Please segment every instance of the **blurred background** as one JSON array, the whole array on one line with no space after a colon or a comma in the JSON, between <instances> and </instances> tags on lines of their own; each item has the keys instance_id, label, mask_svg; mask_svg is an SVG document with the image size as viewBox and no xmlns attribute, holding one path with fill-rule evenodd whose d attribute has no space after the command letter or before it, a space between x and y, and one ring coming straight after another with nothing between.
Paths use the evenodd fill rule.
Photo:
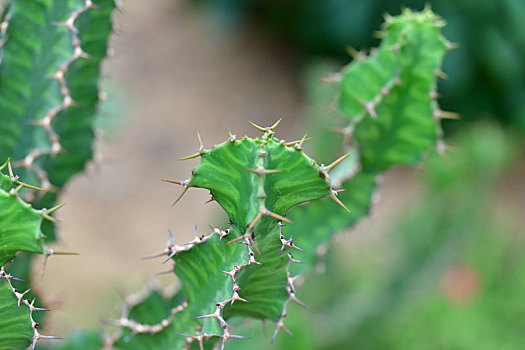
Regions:
<instances>
[{"instance_id":1,"label":"blurred background","mask_svg":"<svg viewBox=\"0 0 525 350\"><path fill-rule=\"evenodd\" d=\"M80 252L79 257L49 259L44 278L35 278L51 310L46 333L64 335L75 328L100 327L100 318L115 318L122 296L139 290L149 277L170 267L140 257L163 250L169 227L180 244L192 239L195 224L199 233L207 233L209 224L224 223L224 215L215 202L204 205L208 192L192 189L176 207L170 206L181 190L159 180L188 178L197 160L179 162L175 159L196 152L198 129L207 148L226 139L229 130L238 135L258 135L247 120L266 126L283 117L277 136L290 141L303 136L308 118L324 116L335 101L315 94L322 87L322 76L337 71L350 61L346 48L362 49L378 45L373 33L381 27L383 13L398 14L402 6L421 9L427 1L287 0L223 0L149 1L127 0L115 17L117 29L112 39L112 57L105 63L107 100L103 105L100 120L99 162L70 183L61 201L68 204L60 211L59 248ZM279 334L274 348L291 349L525 349L525 334L525 160L523 150L525 125L525 3L521 0L445 0L430 2L435 12L449 22L443 34L460 47L446 55L443 70L449 77L439 83L441 109L461 113L462 119L444 124L448 142L455 147L449 151L450 163L438 157L429 157L421 168L396 168L386 174L372 215L349 232L338 234L323 266L304 277L298 294L313 310L290 306L287 324L296 339ZM273 326L268 324L268 336L260 322L252 321L236 332L254 337L249 347L268 349ZM172 274L157 277L165 284L178 283ZM249 346L239 339L230 343L231 349ZM318 159L326 164L333 159Z\"/></svg>"}]
</instances>

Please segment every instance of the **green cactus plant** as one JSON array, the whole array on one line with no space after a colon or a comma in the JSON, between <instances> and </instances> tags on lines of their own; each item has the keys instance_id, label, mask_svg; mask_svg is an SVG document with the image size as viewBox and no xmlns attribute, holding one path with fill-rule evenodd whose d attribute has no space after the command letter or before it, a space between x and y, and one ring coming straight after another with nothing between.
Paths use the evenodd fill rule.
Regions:
<instances>
[{"instance_id":1,"label":"green cactus plant","mask_svg":"<svg viewBox=\"0 0 525 350\"><path fill-rule=\"evenodd\" d=\"M334 233L349 227L368 213L378 176L395 164L414 164L426 153L434 149L445 154L439 121L450 114L440 111L437 104L436 82L444 55L451 46L439 32L444 22L429 9L420 12L405 10L400 17L386 17L381 46L367 57L361 55L338 75L341 111L351 123L342 130L348 140L346 146L353 156L344 155L328 166L319 165L301 152L305 139L289 143L274 138L275 125L265 128L254 125L265 134L257 139L244 138L238 141L233 135L224 143L207 150L201 140L198 153L182 159L201 157L201 163L194 169L191 177L183 181L166 180L184 187L178 201L190 187L206 188L227 213L230 220L229 228L215 228L207 235L196 235L194 240L182 246L176 244L170 232L167 248L157 256L166 256L175 262L174 272L180 278L183 288L176 295L164 296L157 290L126 303L121 318L112 324L122 327L120 333L104 339L105 345L121 349L139 349L155 347L189 348L198 344L201 349L210 346L220 338L223 348L227 339L241 336L233 335L228 320L237 316L274 321L276 325L272 340L280 329L291 334L284 324L288 302L293 301L305 306L297 297L295 285L296 274L315 264L319 251ZM288 212L294 205L329 196L335 201L316 201ZM300 236L299 247L295 245L292 232ZM299 264L292 251L307 264ZM350 214L339 207L346 209L345 203L353 210ZM339 171L327 172L340 163ZM345 191L332 190L341 187Z\"/></svg>"},{"instance_id":2,"label":"green cactus plant","mask_svg":"<svg viewBox=\"0 0 525 350\"><path fill-rule=\"evenodd\" d=\"M211 347L220 341L223 349L229 338L243 338L231 330L230 319L245 317L273 321L276 325L272 340L280 329L290 334L284 323L290 301L306 306L298 297L295 283L297 276L315 264L333 234L352 225L369 211L378 176L392 166L398 164L414 164L427 152L435 148L444 155L444 149L439 120L452 115L440 111L437 105L436 83L444 53L452 46L441 35L442 20L429 9L419 12L406 10L399 17L387 17L381 45L368 56L361 54L337 76L341 112L351 124L341 130L345 137L345 154L326 166L315 162L302 151L306 138L292 142L277 139L274 134L278 122L270 127L254 126L264 134L256 139L245 137L239 140L231 134L227 141L208 150L200 138L198 153L182 159L202 158L189 179L183 181L165 180L182 186L183 190L176 204L191 186L208 189L213 198L228 214L229 226L212 228L209 234L196 234L193 241L179 246L170 231L167 247L157 255L175 263L173 270L183 283L180 292L168 293L158 288L129 297L123 307L121 318L109 322L120 328L115 334L86 333L75 337L60 347L97 349L102 347L123 349ZM48 203L54 203L59 188L91 158L92 121L97 101L96 82L100 60L106 53L105 43L111 28L109 20L113 2L70 1L64 9L50 0L37 2L23 1L10 3L3 14L0 96L14 96L0 98L0 108L5 109L10 136L0 141L0 155L11 156L22 175L47 190L43 197L22 193L39 208ZM34 347L38 325L32 318L33 304L28 302L29 310L15 308L19 293L12 284L13 277L2 267L0 311L24 321L14 340L10 335L0 339L6 342L5 348L17 347L25 342ZM23 60L15 61L17 55L30 57L43 52L41 45L25 53L26 46L17 44L16 28L23 18L43 27L39 32L43 37L56 38L58 58L44 56L33 72L26 72ZM35 221L22 247L15 246L17 235L0 236L8 244L4 254L7 261L18 249L48 254L39 229L41 220L50 211L30 209ZM16 184L15 192L24 191L21 183L10 174L3 182L2 189L7 195ZM340 149L326 149L326 153L341 153ZM301 238L296 246L292 233ZM13 79L2 85L9 73ZM39 83L25 86L32 79ZM49 240L55 237L49 230ZM327 122L319 129L327 129Z\"/></svg>"},{"instance_id":3,"label":"green cactus plant","mask_svg":"<svg viewBox=\"0 0 525 350\"><path fill-rule=\"evenodd\" d=\"M0 167L0 305L0 349L16 349L25 347L29 345L33 348L38 340L42 338L56 338L42 335L38 331L39 324L33 317L33 312L46 310L35 305L35 300L30 301L26 296L30 290L20 291L15 285L15 281L21 281L20 279L6 272L6 266L16 253L20 251L43 254L50 253L50 249L46 247L41 228L43 220L55 220L49 215L59 208L37 210L20 198L19 193L23 188L37 189L36 187L20 182L13 173L10 163L8 162ZM10 174L6 175L2 171L8 168Z\"/></svg>"},{"instance_id":4,"label":"green cactus plant","mask_svg":"<svg viewBox=\"0 0 525 350\"><path fill-rule=\"evenodd\" d=\"M9 175L1 175L0 233L1 299L0 349L14 349L29 345L33 347L40 336L37 329L42 317L33 318L33 311L44 309L26 299L35 296L29 289L31 253L39 253L45 256L60 253L43 244L55 240L54 221L49 215L60 207L55 205L60 191L68 180L83 169L87 161L91 159L94 137L93 124L99 99L99 82L101 61L106 55L108 38L112 30L111 13L115 6L113 0L16 0L4 2L0 20L0 142L0 160L10 160L1 169L9 168ZM25 332L18 332L18 317L23 314ZM36 186L30 186L20 182L19 177ZM16 259L7 264L19 250ZM27 308L19 307L22 302ZM27 290L20 295L19 290Z\"/></svg>"}]
</instances>

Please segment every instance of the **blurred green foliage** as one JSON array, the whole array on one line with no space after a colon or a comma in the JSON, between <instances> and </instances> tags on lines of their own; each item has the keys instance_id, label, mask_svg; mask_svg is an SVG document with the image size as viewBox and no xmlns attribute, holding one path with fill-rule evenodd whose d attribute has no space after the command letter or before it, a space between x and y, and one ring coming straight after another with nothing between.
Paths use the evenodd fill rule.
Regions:
<instances>
[{"instance_id":1,"label":"blurred green foliage","mask_svg":"<svg viewBox=\"0 0 525 350\"><path fill-rule=\"evenodd\" d=\"M373 34L381 24L383 13L397 15L403 6L420 10L427 4L449 24L442 32L448 39L459 44L459 49L451 52L445 60L443 69L451 78L441 82L438 89L441 95L440 103L444 109L460 113L464 122L482 118L491 118L518 126L521 130L525 131L525 47L525 2L521 0L438 0L370 0L366 1L352 0L281 0L277 1L257 0L193 0L211 6L215 15L235 29L246 23L255 24L289 47L293 47L307 58L314 56L338 57L343 64L349 60L344 47L351 46L359 50L377 46L378 41ZM461 123L451 123L446 129L461 127Z\"/></svg>"},{"instance_id":2,"label":"blurred green foliage","mask_svg":"<svg viewBox=\"0 0 525 350\"><path fill-rule=\"evenodd\" d=\"M287 321L297 338L277 337L277 348L290 349L524 349L525 340L521 332L524 326L525 302L522 296L525 289L525 258L522 254L525 242L519 234L518 223L507 208L499 208L498 190L506 184L501 181L503 175L517 159L516 138L492 125L479 125L457 135L458 151L450 153L449 163L436 155L428 158L421 175L422 189L419 196L389 232L383 233L378 243L371 247L352 249L351 244L345 240L329 252L325 274L305 276L305 285L301 288L303 299L313 310L307 311L296 308L290 311ZM256 338L256 349L268 348L269 339L263 335L262 327L254 324L246 331Z\"/></svg>"}]
</instances>

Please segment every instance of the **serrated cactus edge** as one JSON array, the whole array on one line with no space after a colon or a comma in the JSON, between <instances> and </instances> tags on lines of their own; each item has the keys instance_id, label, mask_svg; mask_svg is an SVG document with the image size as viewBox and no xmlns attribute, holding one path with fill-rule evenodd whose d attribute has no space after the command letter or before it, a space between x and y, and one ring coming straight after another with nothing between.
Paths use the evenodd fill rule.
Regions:
<instances>
[{"instance_id":1,"label":"serrated cactus edge","mask_svg":"<svg viewBox=\"0 0 525 350\"><path fill-rule=\"evenodd\" d=\"M14 175L9 161L0 167L0 349L15 349L28 347L33 349L39 339L58 339L58 337L41 335L39 331L39 324L33 317L33 313L39 311L47 311L47 309L35 306L35 299L26 299L30 289L21 292L13 283L22 281L6 271L6 267L18 251L23 251L43 254L47 256L54 254L53 250L47 247L45 243L45 238L41 230L43 220L54 220L50 215L60 207L37 210L20 198L19 193L22 188L38 189L22 182ZM7 167L9 174L2 173Z\"/></svg>"}]
</instances>

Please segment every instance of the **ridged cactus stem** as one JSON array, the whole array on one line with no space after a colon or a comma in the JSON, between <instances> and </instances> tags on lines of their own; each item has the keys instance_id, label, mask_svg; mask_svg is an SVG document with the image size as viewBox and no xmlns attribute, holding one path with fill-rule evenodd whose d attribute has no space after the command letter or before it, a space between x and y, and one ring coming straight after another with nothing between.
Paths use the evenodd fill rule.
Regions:
<instances>
[{"instance_id":1,"label":"ridged cactus stem","mask_svg":"<svg viewBox=\"0 0 525 350\"><path fill-rule=\"evenodd\" d=\"M328 171L341 162L337 161L327 167L320 165L303 153L302 146L306 138L288 143L275 137L275 129L280 121L269 127L254 126L264 134L255 139L245 137L239 140L231 133L227 141L208 150L204 146L200 135L198 153L182 159L201 157L201 163L193 170L191 178L183 181L165 180L183 187L182 195L191 187L207 188L214 199L227 213L230 221L228 229L216 227L207 235L199 235L195 229L195 239L184 245L178 245L170 231L166 249L149 257L167 256L165 262L171 260L175 261L174 272L181 280L183 288L172 300L163 301L175 307L181 304L181 300L187 307L173 317L165 317L154 325L164 324L165 328L158 327L159 332L151 332L155 337L146 338L130 329L121 331L119 339L111 343L113 347L134 349L145 345L187 347L196 342L202 347L220 338L222 349L230 338L245 338L233 333L228 319L234 316L248 316L264 320L269 319L277 323L277 330L282 329L288 332L283 322L289 302L295 302L306 307L297 297L294 281L298 278L290 272L290 264L301 262L293 258L290 250L300 248L295 245L293 237L286 239L282 231L283 223L292 223L286 216L289 209L298 204L325 197L334 197L339 193L330 188ZM151 323L140 322L136 307L129 316L113 323L124 327L131 324L141 329L147 329ZM173 333L183 335L179 340L172 338ZM144 305L154 301L149 300L140 305L143 310Z\"/></svg>"},{"instance_id":2,"label":"ridged cactus stem","mask_svg":"<svg viewBox=\"0 0 525 350\"><path fill-rule=\"evenodd\" d=\"M40 334L39 329L39 323L35 322L33 317L33 313L39 311L49 311L48 309L36 307L34 305L35 299L31 300L25 299L26 294L30 292L30 289L26 290L23 292L19 292L17 288L14 287L12 281L22 281L4 271L4 266L0 266L0 280L5 279L12 293L16 299L18 304L19 309L23 304L28 308L29 312L29 318L31 326L33 333L31 339L30 348L34 350L36 345L37 341L41 339L61 339L60 337L52 336L48 336ZM13 322L18 322L13 317L6 321ZM14 332L10 334L6 336L13 336Z\"/></svg>"},{"instance_id":3,"label":"ridged cactus stem","mask_svg":"<svg viewBox=\"0 0 525 350\"><path fill-rule=\"evenodd\" d=\"M414 164L431 149L443 149L440 119L453 115L441 111L437 104L436 81L444 54L451 45L440 34L442 21L427 8L421 12L406 10L399 16L386 18L381 45L367 56L360 55L338 75L340 108L350 124L343 130L347 148L345 154L329 165L319 165L304 153L302 147L307 138L291 142L280 141L273 134L278 122L269 127L254 126L264 134L255 139L245 137L239 140L231 134L226 142L207 149L198 134L199 147L197 153L180 159L200 158L200 164L193 169L191 177L183 181L164 180L184 187L175 204L192 187L205 188L229 216L228 229L217 227L205 236L195 231L195 238L186 245L178 245L170 231L167 247L160 253L152 256L164 256L175 263L173 270L182 283L182 289L172 297L165 298L153 290L141 303L134 305L121 320L114 322L122 328L110 344L117 349L180 348L189 349L197 343L201 349L210 347L220 340L223 348L229 339L242 337L233 334L228 320L236 315L275 322L272 342L280 330L292 334L284 325L290 301L308 307L298 298L295 284L300 273L315 265L328 251L330 238L339 231L347 228L369 213L378 179L383 172L397 164ZM310 201L314 202L290 211L293 206ZM297 246L292 232L302 237ZM313 201L327 197L334 201Z\"/></svg>"}]
</instances>

